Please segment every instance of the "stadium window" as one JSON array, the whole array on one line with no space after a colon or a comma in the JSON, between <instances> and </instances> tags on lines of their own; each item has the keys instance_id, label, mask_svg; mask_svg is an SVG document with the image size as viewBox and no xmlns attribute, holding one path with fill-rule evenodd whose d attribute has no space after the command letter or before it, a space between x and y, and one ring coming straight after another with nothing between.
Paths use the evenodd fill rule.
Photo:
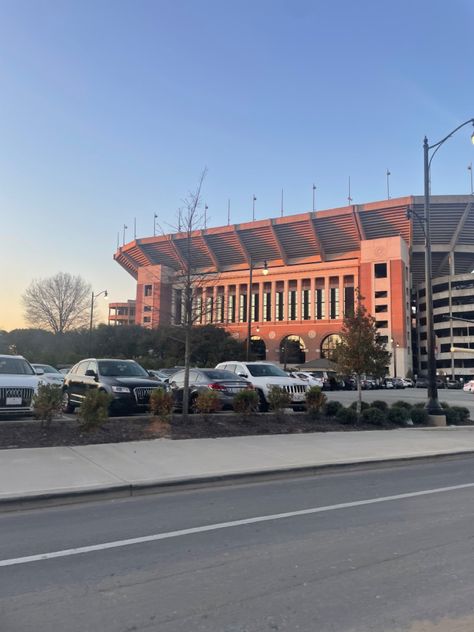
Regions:
<instances>
[{"instance_id":1,"label":"stadium window","mask_svg":"<svg viewBox=\"0 0 474 632\"><path fill-rule=\"evenodd\" d=\"M144 286L144 296L147 297L152 296L152 285L150 284Z\"/></svg>"},{"instance_id":2,"label":"stadium window","mask_svg":"<svg viewBox=\"0 0 474 632\"><path fill-rule=\"evenodd\" d=\"M385 263L377 263L375 264L374 265L374 274L375 278L387 278L387 264Z\"/></svg>"}]
</instances>

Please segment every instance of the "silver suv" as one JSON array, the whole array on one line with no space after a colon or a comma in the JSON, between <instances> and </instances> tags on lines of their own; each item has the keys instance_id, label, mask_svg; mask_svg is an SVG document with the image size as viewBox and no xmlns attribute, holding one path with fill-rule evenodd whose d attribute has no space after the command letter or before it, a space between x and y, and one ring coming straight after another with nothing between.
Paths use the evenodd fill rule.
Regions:
<instances>
[{"instance_id":1,"label":"silver suv","mask_svg":"<svg viewBox=\"0 0 474 632\"><path fill-rule=\"evenodd\" d=\"M11 415L32 414L32 400L34 395L37 391L40 379L31 365L24 357L16 355L0 355L0 415Z\"/></svg>"},{"instance_id":2,"label":"silver suv","mask_svg":"<svg viewBox=\"0 0 474 632\"><path fill-rule=\"evenodd\" d=\"M306 393L308 389L308 383L296 378L289 377L287 373L274 364L267 362L251 362L232 361L220 363L215 368L234 372L238 376L251 381L259 396L260 404L259 408L262 413L268 411L268 395L271 387L277 386L287 391L291 396L291 406L294 411L305 410L306 406Z\"/></svg>"}]
</instances>

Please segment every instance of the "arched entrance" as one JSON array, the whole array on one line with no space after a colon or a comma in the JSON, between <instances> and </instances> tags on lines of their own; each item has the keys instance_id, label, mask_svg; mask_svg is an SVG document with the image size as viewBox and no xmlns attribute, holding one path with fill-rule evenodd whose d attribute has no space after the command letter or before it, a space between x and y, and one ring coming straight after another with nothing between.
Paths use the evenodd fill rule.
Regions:
<instances>
[{"instance_id":1,"label":"arched entrance","mask_svg":"<svg viewBox=\"0 0 474 632\"><path fill-rule=\"evenodd\" d=\"M266 346L264 340L259 336L251 336L250 343L250 352L252 360L266 360Z\"/></svg>"},{"instance_id":2,"label":"arched entrance","mask_svg":"<svg viewBox=\"0 0 474 632\"><path fill-rule=\"evenodd\" d=\"M304 342L301 337L294 335L289 335L281 340L280 347L279 361L286 368L286 364L291 364L300 365L305 363L306 359L306 350Z\"/></svg>"},{"instance_id":3,"label":"arched entrance","mask_svg":"<svg viewBox=\"0 0 474 632\"><path fill-rule=\"evenodd\" d=\"M329 360L333 360L334 352L336 346L341 340L340 334L331 334L322 340L321 347L321 358L325 358Z\"/></svg>"}]
</instances>

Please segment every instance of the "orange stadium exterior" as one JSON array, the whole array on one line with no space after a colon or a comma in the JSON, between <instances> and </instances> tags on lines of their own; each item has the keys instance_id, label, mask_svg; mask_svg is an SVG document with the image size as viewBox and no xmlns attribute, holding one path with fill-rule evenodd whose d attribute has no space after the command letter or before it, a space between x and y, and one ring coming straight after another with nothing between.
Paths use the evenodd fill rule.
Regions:
<instances>
[{"instance_id":1,"label":"orange stadium exterior","mask_svg":"<svg viewBox=\"0 0 474 632\"><path fill-rule=\"evenodd\" d=\"M378 331L393 353L391 372L403 376L413 368L413 351L424 345L415 326L415 340L412 341L412 294L424 281L423 197L410 196L384 201L193 231L190 246L186 233L180 233L137 239L119 248L114 256L115 260L137 280L135 323L154 328L162 324L181 324L183 292L176 278L190 247L194 269L202 280L196 302L201 315L197 322L221 325L242 341L246 340L248 328L248 292L250 265L253 269L251 295L251 331L252 349L267 360L281 362L288 339L299 347L299 364L328 356L341 326L344 313L353 307L356 288L360 291L369 312L375 317ZM433 249L433 276L469 274L474 268L474 212L472 196L432 196L431 229ZM415 219L409 219L406 212L410 210Z\"/></svg>"}]
</instances>

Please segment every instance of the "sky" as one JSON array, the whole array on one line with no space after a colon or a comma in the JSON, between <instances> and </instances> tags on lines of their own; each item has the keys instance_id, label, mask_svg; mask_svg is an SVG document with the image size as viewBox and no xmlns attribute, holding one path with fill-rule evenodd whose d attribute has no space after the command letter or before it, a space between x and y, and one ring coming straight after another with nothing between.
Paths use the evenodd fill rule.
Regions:
<instances>
[{"instance_id":1,"label":"sky","mask_svg":"<svg viewBox=\"0 0 474 632\"><path fill-rule=\"evenodd\" d=\"M474 3L470 0L359 0L234 0L0 0L0 330L24 326L21 296L32 280L66 272L83 277L96 292L107 289L111 301L135 298L135 282L113 259L118 236L131 241L136 220L137 237L152 236L154 213L163 231L170 232L183 199L197 185L202 169L207 168L202 200L209 207L209 226L226 224L229 198L232 224L251 220L254 194L257 219L279 216L283 188L285 215L312 210L312 185L316 185L316 209L334 208L347 205L349 176L354 204L387 198L386 172L389 168L391 197L423 194L423 136L435 143L464 121L474 117L473 44ZM471 130L467 126L442 146L432 165L432 194L469 194L470 188L468 165L474 161L474 149L469 140Z\"/></svg>"}]
</instances>

